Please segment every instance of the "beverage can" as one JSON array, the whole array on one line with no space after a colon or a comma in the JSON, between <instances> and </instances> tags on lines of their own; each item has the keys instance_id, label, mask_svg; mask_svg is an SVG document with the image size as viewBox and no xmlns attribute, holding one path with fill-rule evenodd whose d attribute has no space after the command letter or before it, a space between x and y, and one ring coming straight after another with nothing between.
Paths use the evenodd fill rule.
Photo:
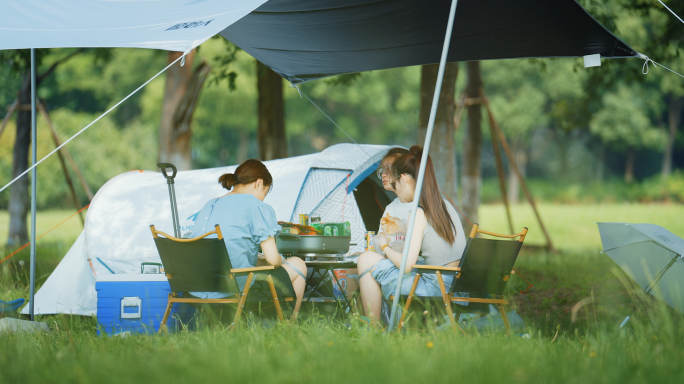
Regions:
<instances>
[{"instance_id":1,"label":"beverage can","mask_svg":"<svg viewBox=\"0 0 684 384\"><path fill-rule=\"evenodd\" d=\"M333 225L335 226L332 226L332 236L339 236L339 229L337 225Z\"/></svg>"},{"instance_id":2,"label":"beverage can","mask_svg":"<svg viewBox=\"0 0 684 384\"><path fill-rule=\"evenodd\" d=\"M347 222L342 223L342 230L341 235L344 236L351 236L351 226L349 221L345 221Z\"/></svg>"},{"instance_id":3,"label":"beverage can","mask_svg":"<svg viewBox=\"0 0 684 384\"><path fill-rule=\"evenodd\" d=\"M323 228L322 227L321 218L318 216L311 216L309 219L311 227L312 227L320 234Z\"/></svg>"},{"instance_id":4,"label":"beverage can","mask_svg":"<svg viewBox=\"0 0 684 384\"><path fill-rule=\"evenodd\" d=\"M373 244L373 239L375 235L375 231L367 231L366 235L365 236L365 250L368 251L375 251Z\"/></svg>"},{"instance_id":5,"label":"beverage can","mask_svg":"<svg viewBox=\"0 0 684 384\"><path fill-rule=\"evenodd\" d=\"M347 274L346 269L337 269L332 271L337 279L337 281L333 280L333 292L335 297L339 299L343 299L347 288L347 284L346 278ZM339 280L339 286L338 282Z\"/></svg>"},{"instance_id":6,"label":"beverage can","mask_svg":"<svg viewBox=\"0 0 684 384\"><path fill-rule=\"evenodd\" d=\"M332 236L332 226L328 225L325 225L324 230L324 236Z\"/></svg>"},{"instance_id":7,"label":"beverage can","mask_svg":"<svg viewBox=\"0 0 684 384\"><path fill-rule=\"evenodd\" d=\"M309 215L307 214L299 214L299 224L301 225L308 226L309 224Z\"/></svg>"}]
</instances>

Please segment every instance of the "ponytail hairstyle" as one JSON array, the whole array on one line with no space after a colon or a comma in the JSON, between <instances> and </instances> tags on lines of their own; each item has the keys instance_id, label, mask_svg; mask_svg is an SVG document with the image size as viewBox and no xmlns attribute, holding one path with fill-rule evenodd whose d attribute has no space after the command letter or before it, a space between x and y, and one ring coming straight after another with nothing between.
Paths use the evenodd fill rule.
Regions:
<instances>
[{"instance_id":1,"label":"ponytail hairstyle","mask_svg":"<svg viewBox=\"0 0 684 384\"><path fill-rule=\"evenodd\" d=\"M434 172L432 160L428 154L423 184L419 204L424 211L429 225L435 230L438 235L450 244L454 244L455 238L456 228L449 213L440 193ZM396 180L403 174L407 174L417 181L423 149L419 146L412 146L408 152L394 161L392 167L393 179Z\"/></svg>"},{"instance_id":2,"label":"ponytail hairstyle","mask_svg":"<svg viewBox=\"0 0 684 384\"><path fill-rule=\"evenodd\" d=\"M234 173L227 173L219 177L218 181L225 189L230 190L237 184L242 184L242 185L254 183L258 179L262 179L265 186L271 186L273 183L273 179L270 173L266 167L261 161L254 159L249 159L244 162L236 169Z\"/></svg>"}]
</instances>

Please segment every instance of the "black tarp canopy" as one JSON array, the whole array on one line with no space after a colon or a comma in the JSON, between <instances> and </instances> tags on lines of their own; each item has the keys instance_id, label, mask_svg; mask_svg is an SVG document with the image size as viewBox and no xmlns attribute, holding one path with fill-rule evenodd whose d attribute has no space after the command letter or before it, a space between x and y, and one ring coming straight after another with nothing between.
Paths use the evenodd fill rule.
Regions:
<instances>
[{"instance_id":1,"label":"black tarp canopy","mask_svg":"<svg viewBox=\"0 0 684 384\"><path fill-rule=\"evenodd\" d=\"M254 11L221 32L221 35L293 83L342 74L398 67L439 63L451 1L445 0L270 0ZM603 58L636 57L637 53L601 25L574 0L458 0L448 57L448 62L519 58L577 57L599 53Z\"/></svg>"}]
</instances>

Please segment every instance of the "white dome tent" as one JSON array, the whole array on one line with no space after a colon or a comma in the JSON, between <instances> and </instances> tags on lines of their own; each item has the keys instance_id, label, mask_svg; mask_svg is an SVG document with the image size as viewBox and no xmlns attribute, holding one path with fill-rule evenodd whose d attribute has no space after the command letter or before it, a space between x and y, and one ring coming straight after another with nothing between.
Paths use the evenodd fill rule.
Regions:
<instances>
[{"instance_id":1,"label":"white dome tent","mask_svg":"<svg viewBox=\"0 0 684 384\"><path fill-rule=\"evenodd\" d=\"M136 170L124 173L111 179L98 191L89 208L84 229L58 266L35 296L35 314L58 314L97 315L97 295L95 289L95 275L130 273L139 273L142 262L161 262L149 228L150 223L166 233L173 233L170 205L166 181L160 172ZM377 205L375 196L366 194L361 197L353 191L365 180L373 178L379 162L390 147L373 145L337 144L319 153L265 162L274 179L274 188L264 201L274 208L278 221L297 221L298 215L304 213L321 217L324 222L350 221L352 229L352 243L359 244L350 248L351 253L361 251L366 228L357 199L366 199ZM191 231L197 213L209 199L226 193L217 181L220 175L234 171L235 166L217 168L180 172L176 176L176 189L179 217L186 219L181 221L182 233ZM381 216L384 207L377 206ZM21 313L28 313L27 305Z\"/></svg>"}]
</instances>

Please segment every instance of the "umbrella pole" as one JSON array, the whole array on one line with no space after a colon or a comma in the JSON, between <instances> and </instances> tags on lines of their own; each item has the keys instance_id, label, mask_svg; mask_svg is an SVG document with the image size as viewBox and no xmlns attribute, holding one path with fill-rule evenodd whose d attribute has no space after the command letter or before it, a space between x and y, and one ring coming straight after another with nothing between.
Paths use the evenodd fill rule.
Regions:
<instances>
[{"instance_id":1,"label":"umbrella pole","mask_svg":"<svg viewBox=\"0 0 684 384\"><path fill-rule=\"evenodd\" d=\"M30 320L34 322L34 310L36 255L36 202L37 180L37 169L31 170L31 234L30 257L30 299L29 306ZM31 151L32 165L36 163L37 159L36 114L36 66L35 62L36 50L32 48L31 51L31 137Z\"/></svg>"},{"instance_id":2,"label":"umbrella pole","mask_svg":"<svg viewBox=\"0 0 684 384\"><path fill-rule=\"evenodd\" d=\"M436 115L447 58L458 0L452 0L442 53L440 60L438 72L428 124L424 147L422 155L414 197L411 207L411 216L409 220L403 253L399 271L397 285L391 310L389 330L391 331L395 329L397 324L395 325L402 284L412 237L416 214L421 194L425 172Z\"/></svg>"}]
</instances>

